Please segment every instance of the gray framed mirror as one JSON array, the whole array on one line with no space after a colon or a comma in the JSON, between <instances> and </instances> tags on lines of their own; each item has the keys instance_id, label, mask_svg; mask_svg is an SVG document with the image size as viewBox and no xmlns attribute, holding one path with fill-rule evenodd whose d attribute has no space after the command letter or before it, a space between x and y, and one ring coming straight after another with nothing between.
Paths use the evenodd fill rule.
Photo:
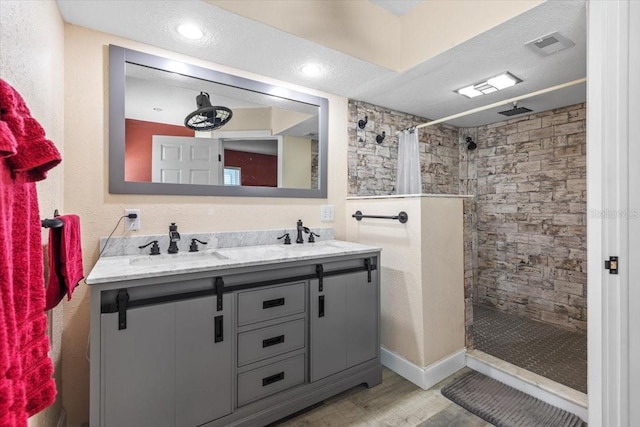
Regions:
<instances>
[{"instance_id":1,"label":"gray framed mirror","mask_svg":"<svg viewBox=\"0 0 640 427\"><path fill-rule=\"evenodd\" d=\"M109 192L115 194L184 195L266 197L327 198L328 123L328 100L323 98L178 61L111 45L109 49ZM187 117L202 106L201 95L205 95L214 108L231 112L229 121L216 129L194 130L185 125Z\"/></svg>"}]
</instances>

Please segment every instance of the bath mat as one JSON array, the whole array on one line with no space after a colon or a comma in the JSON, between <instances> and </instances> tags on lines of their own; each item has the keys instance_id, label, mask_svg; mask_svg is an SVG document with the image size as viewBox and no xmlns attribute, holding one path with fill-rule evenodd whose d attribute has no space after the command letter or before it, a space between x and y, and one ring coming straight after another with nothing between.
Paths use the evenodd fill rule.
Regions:
<instances>
[{"instance_id":1,"label":"bath mat","mask_svg":"<svg viewBox=\"0 0 640 427\"><path fill-rule=\"evenodd\" d=\"M477 372L472 372L453 383L441 389L441 393L450 400L488 422L498 427L534 427L538 426L571 427L584 427L588 425L577 416L566 411L553 406Z\"/></svg>"}]
</instances>

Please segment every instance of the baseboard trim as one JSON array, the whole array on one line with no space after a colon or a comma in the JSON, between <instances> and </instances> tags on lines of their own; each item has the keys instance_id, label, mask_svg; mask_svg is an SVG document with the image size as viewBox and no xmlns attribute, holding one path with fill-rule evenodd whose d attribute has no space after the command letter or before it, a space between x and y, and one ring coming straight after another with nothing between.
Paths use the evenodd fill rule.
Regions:
<instances>
[{"instance_id":1,"label":"baseboard trim","mask_svg":"<svg viewBox=\"0 0 640 427\"><path fill-rule=\"evenodd\" d=\"M381 364L423 389L428 389L449 376L466 366L466 349L461 349L430 365L425 367L421 367L405 359L401 356L385 348L381 348Z\"/></svg>"},{"instance_id":2,"label":"baseboard trim","mask_svg":"<svg viewBox=\"0 0 640 427\"><path fill-rule=\"evenodd\" d=\"M584 421L588 421L588 402L587 395L563 385L494 357L478 350L469 350L466 357L466 366L472 369L534 397L578 416Z\"/></svg>"}]
</instances>

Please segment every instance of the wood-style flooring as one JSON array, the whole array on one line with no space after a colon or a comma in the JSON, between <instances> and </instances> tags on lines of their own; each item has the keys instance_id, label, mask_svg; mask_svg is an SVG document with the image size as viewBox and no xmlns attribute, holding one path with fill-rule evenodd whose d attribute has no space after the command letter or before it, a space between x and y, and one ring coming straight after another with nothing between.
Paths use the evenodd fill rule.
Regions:
<instances>
[{"instance_id":1,"label":"wood-style flooring","mask_svg":"<svg viewBox=\"0 0 640 427\"><path fill-rule=\"evenodd\" d=\"M293 427L302 426L325 427L346 427L350 426L373 427L454 427L458 426L469 427L486 427L491 425L442 396L439 390L471 370L464 368L430 389L425 391L391 371L385 368L383 372L383 380L381 384L370 389L363 385L349 390L331 398L303 412L274 423L269 427Z\"/></svg>"}]
</instances>

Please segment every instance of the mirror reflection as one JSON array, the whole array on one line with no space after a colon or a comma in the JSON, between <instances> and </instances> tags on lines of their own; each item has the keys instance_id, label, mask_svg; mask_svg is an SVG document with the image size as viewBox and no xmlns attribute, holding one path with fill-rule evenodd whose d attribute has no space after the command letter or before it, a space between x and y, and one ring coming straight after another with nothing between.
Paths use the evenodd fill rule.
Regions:
<instances>
[{"instance_id":1,"label":"mirror reflection","mask_svg":"<svg viewBox=\"0 0 640 427\"><path fill-rule=\"evenodd\" d=\"M158 56L110 45L109 50L109 193L117 194L182 195L313 198L325 198L327 194L328 124L328 102L325 98Z\"/></svg>"},{"instance_id":2,"label":"mirror reflection","mask_svg":"<svg viewBox=\"0 0 640 427\"><path fill-rule=\"evenodd\" d=\"M318 164L319 106L305 103L131 63L125 63L125 138L124 179L128 182L147 182L171 184L242 186L318 189Z\"/></svg>"}]
</instances>

